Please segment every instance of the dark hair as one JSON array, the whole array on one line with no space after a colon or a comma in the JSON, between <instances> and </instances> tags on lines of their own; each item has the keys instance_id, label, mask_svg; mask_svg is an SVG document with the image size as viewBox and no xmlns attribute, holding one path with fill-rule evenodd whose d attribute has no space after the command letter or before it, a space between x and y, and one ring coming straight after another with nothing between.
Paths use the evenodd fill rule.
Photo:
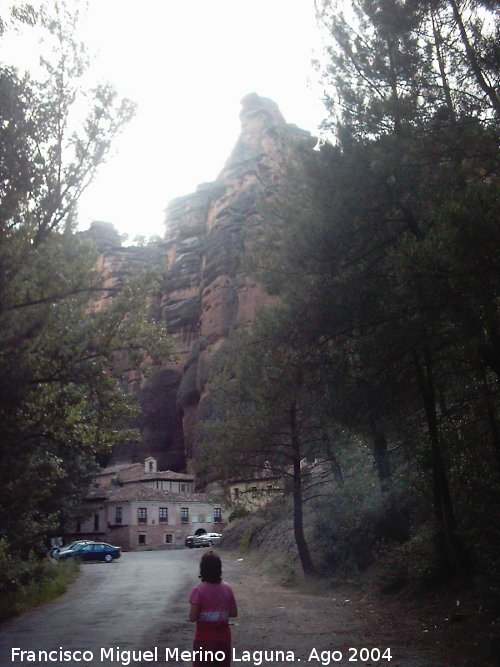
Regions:
<instances>
[{"instance_id":1,"label":"dark hair","mask_svg":"<svg viewBox=\"0 0 500 667\"><path fill-rule=\"evenodd\" d=\"M208 552L203 555L200 561L200 577L203 582L214 583L220 583L221 581L222 565L220 557L213 552Z\"/></svg>"}]
</instances>

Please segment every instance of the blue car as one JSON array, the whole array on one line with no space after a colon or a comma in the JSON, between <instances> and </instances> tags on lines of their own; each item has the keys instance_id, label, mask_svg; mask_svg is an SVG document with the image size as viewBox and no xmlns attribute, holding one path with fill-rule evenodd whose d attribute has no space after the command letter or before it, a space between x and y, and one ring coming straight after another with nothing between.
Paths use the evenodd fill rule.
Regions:
<instances>
[{"instance_id":1,"label":"blue car","mask_svg":"<svg viewBox=\"0 0 500 667\"><path fill-rule=\"evenodd\" d=\"M74 558L86 562L98 561L111 562L121 556L121 551L120 547L114 546L106 543L96 542L90 542L88 543L81 543L70 549L60 552L58 560L65 560L70 558Z\"/></svg>"},{"instance_id":2,"label":"blue car","mask_svg":"<svg viewBox=\"0 0 500 667\"><path fill-rule=\"evenodd\" d=\"M56 546L52 547L50 551L50 555L52 558L59 559L59 554L68 550L73 550L79 545L85 544L93 542L92 540L77 540L67 545L61 546Z\"/></svg>"}]
</instances>

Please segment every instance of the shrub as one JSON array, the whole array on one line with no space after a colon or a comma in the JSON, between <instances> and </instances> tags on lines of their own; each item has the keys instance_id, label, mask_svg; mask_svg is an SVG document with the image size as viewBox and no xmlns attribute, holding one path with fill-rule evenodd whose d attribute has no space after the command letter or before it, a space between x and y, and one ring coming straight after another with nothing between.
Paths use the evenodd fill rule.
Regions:
<instances>
[{"instance_id":1,"label":"shrub","mask_svg":"<svg viewBox=\"0 0 500 667\"><path fill-rule=\"evenodd\" d=\"M404 544L390 544L380 545L378 555L379 564L378 577L381 588L385 591L393 591L405 588L422 589L434 584L443 578L445 570L445 564L439 556L439 552L436 548L436 533L433 525L425 525Z\"/></svg>"},{"instance_id":2,"label":"shrub","mask_svg":"<svg viewBox=\"0 0 500 667\"><path fill-rule=\"evenodd\" d=\"M25 559L18 559L10 554L8 543L0 538L0 620L3 620L46 602L57 597L62 594L76 577L78 570L77 564L73 562L56 563L47 559L40 559L33 555Z\"/></svg>"},{"instance_id":3,"label":"shrub","mask_svg":"<svg viewBox=\"0 0 500 667\"><path fill-rule=\"evenodd\" d=\"M264 524L261 520L255 519L247 523L243 533L240 538L240 549L245 552L247 552L250 550L252 542L254 538L259 532L262 528Z\"/></svg>"},{"instance_id":4,"label":"shrub","mask_svg":"<svg viewBox=\"0 0 500 667\"><path fill-rule=\"evenodd\" d=\"M237 507L231 511L229 518L229 522L235 521L235 520L247 517L250 513L246 508L242 507Z\"/></svg>"},{"instance_id":5,"label":"shrub","mask_svg":"<svg viewBox=\"0 0 500 667\"><path fill-rule=\"evenodd\" d=\"M351 576L366 569L375 559L374 549L378 539L383 537L385 529L384 518L386 514L386 501L375 480L368 475L365 479L349 479L342 485L331 486L324 497L316 499L311 507L307 507L307 521L311 526L311 549L314 559L323 571L337 577Z\"/></svg>"}]
</instances>

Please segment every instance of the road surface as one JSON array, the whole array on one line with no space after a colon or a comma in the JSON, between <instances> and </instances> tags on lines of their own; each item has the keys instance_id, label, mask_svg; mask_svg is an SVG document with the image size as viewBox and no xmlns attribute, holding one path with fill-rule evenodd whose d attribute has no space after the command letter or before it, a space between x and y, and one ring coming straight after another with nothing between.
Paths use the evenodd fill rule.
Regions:
<instances>
[{"instance_id":1,"label":"road surface","mask_svg":"<svg viewBox=\"0 0 500 667\"><path fill-rule=\"evenodd\" d=\"M198 582L198 565L202 550L179 550L124 553L120 559L110 564L102 563L82 564L79 578L62 597L5 623L0 626L0 666L25 665L32 667L64 666L99 667L127 664L127 650L154 650L167 627L173 640L177 633L182 643L181 649L189 649L194 627L187 620L188 605L186 601L191 587ZM48 656L57 660L44 660L45 655L39 656L38 651L60 651L70 652L66 654L53 653ZM35 654L21 654L20 651L35 651ZM130 660L131 665L142 664L137 660ZM114 653L101 653L112 647ZM164 664L164 653L157 662ZM146 661L151 656L144 654Z\"/></svg>"},{"instance_id":2,"label":"road surface","mask_svg":"<svg viewBox=\"0 0 500 667\"><path fill-rule=\"evenodd\" d=\"M460 600L464 616L460 623L451 623L448 618L457 605L454 590L449 600L440 592L436 594L438 605L421 609L423 599L398 600L371 594L357 587L335 588L325 585L316 593L279 585L280 566L273 567L267 575L246 556L221 551L224 578L233 586L238 604L238 616L232 624L233 646L237 656L232 667L326 667L358 665L364 667L495 667L499 665L492 641L496 626L490 618L478 618L476 598ZM179 652L191 650L194 628L187 620L187 598L191 587L198 582L198 562L204 550L184 550L125 553L117 563L82 565L80 577L61 598L0 626L0 667L23 665L30 667L156 667L191 666L191 660L182 657ZM70 652L87 650L86 660L34 660L26 653L21 663L19 652L13 662L12 650L56 650L60 648ZM283 651L294 655L294 661L282 657ZM178 657L164 652L179 650ZM478 628L489 630L479 637ZM157 648L157 657L147 653ZM112 648L113 654L101 654Z\"/></svg>"}]
</instances>

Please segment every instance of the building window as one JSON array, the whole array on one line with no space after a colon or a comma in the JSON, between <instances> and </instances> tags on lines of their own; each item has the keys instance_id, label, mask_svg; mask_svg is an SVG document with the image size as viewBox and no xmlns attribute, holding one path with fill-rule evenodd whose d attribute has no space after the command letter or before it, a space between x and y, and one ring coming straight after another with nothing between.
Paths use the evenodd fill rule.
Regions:
<instances>
[{"instance_id":1,"label":"building window","mask_svg":"<svg viewBox=\"0 0 500 667\"><path fill-rule=\"evenodd\" d=\"M173 542L173 535L171 534L165 534L165 543L168 544L172 544Z\"/></svg>"},{"instance_id":2,"label":"building window","mask_svg":"<svg viewBox=\"0 0 500 667\"><path fill-rule=\"evenodd\" d=\"M99 514L94 514L94 532L98 532L99 530Z\"/></svg>"},{"instance_id":3,"label":"building window","mask_svg":"<svg viewBox=\"0 0 500 667\"><path fill-rule=\"evenodd\" d=\"M221 508L214 508L214 523L222 523Z\"/></svg>"},{"instance_id":4,"label":"building window","mask_svg":"<svg viewBox=\"0 0 500 667\"><path fill-rule=\"evenodd\" d=\"M141 545L146 545L146 535L144 534L139 534L138 537L138 544Z\"/></svg>"},{"instance_id":5,"label":"building window","mask_svg":"<svg viewBox=\"0 0 500 667\"><path fill-rule=\"evenodd\" d=\"M185 492L186 490L186 484L181 482L180 487L181 492Z\"/></svg>"},{"instance_id":6,"label":"building window","mask_svg":"<svg viewBox=\"0 0 500 667\"><path fill-rule=\"evenodd\" d=\"M147 508L138 508L138 523L141 524L146 524L147 522Z\"/></svg>"},{"instance_id":7,"label":"building window","mask_svg":"<svg viewBox=\"0 0 500 667\"><path fill-rule=\"evenodd\" d=\"M181 508L181 523L185 523L183 524L189 523L189 509L187 508Z\"/></svg>"},{"instance_id":8,"label":"building window","mask_svg":"<svg viewBox=\"0 0 500 667\"><path fill-rule=\"evenodd\" d=\"M239 498L239 488L234 488L233 492L234 494L234 498L235 500Z\"/></svg>"},{"instance_id":9,"label":"building window","mask_svg":"<svg viewBox=\"0 0 500 667\"><path fill-rule=\"evenodd\" d=\"M159 523L168 523L168 508L163 507L159 507Z\"/></svg>"},{"instance_id":10,"label":"building window","mask_svg":"<svg viewBox=\"0 0 500 667\"><path fill-rule=\"evenodd\" d=\"M115 510L115 523L117 524L121 524L123 516L122 515L122 507L116 507Z\"/></svg>"}]
</instances>

